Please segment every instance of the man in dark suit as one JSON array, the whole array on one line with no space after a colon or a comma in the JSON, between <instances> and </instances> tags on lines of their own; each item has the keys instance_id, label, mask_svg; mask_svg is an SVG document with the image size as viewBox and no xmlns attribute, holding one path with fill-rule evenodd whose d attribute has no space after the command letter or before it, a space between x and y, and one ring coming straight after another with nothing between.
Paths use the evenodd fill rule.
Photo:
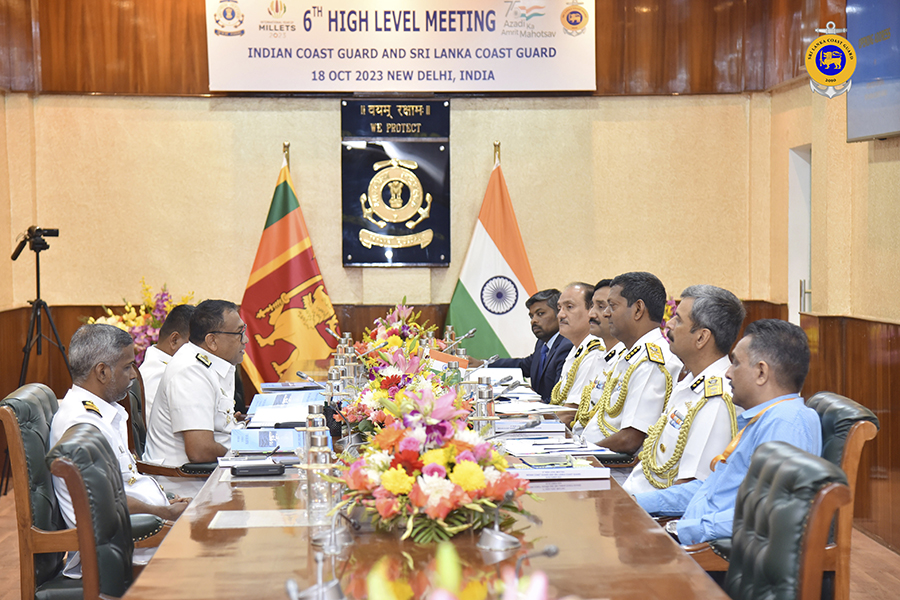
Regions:
<instances>
[{"instance_id":1,"label":"man in dark suit","mask_svg":"<svg viewBox=\"0 0 900 600\"><path fill-rule=\"evenodd\" d=\"M533 354L523 358L499 359L489 366L494 367L520 368L526 376L530 377L531 387L541 396L543 403L548 403L554 386L559 379L564 361L572 346L572 342L560 335L557 313L557 304L560 294L555 288L537 292L526 301L533 333L538 339ZM469 366L479 366L481 361L471 360Z\"/></svg>"}]
</instances>

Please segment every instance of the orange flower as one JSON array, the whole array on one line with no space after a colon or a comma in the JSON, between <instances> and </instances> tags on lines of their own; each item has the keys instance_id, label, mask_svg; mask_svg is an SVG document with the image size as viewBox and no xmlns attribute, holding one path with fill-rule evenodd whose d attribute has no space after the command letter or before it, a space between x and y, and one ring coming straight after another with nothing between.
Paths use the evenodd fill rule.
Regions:
<instances>
[{"instance_id":1,"label":"orange flower","mask_svg":"<svg viewBox=\"0 0 900 600\"><path fill-rule=\"evenodd\" d=\"M405 435L405 430L393 427L385 427L377 434L373 440L373 443L379 448L392 453Z\"/></svg>"},{"instance_id":2,"label":"orange flower","mask_svg":"<svg viewBox=\"0 0 900 600\"><path fill-rule=\"evenodd\" d=\"M399 503L396 497L382 487L378 487L373 494L376 497L375 506L380 516L384 519L388 519L396 515L399 511Z\"/></svg>"}]
</instances>

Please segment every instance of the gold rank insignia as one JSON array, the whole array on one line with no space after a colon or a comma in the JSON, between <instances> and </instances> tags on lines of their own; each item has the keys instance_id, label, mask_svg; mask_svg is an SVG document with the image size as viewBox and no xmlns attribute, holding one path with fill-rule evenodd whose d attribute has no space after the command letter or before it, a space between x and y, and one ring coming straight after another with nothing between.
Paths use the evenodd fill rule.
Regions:
<instances>
[{"instance_id":1,"label":"gold rank insignia","mask_svg":"<svg viewBox=\"0 0 900 600\"><path fill-rule=\"evenodd\" d=\"M613 349L608 352L604 358L605 361L608 362L614 357L616 353L614 349Z\"/></svg>"},{"instance_id":2,"label":"gold rank insignia","mask_svg":"<svg viewBox=\"0 0 900 600\"><path fill-rule=\"evenodd\" d=\"M593 340L587 344L587 348L588 352L598 349L602 350L605 349L601 340Z\"/></svg>"},{"instance_id":3,"label":"gold rank insignia","mask_svg":"<svg viewBox=\"0 0 900 600\"><path fill-rule=\"evenodd\" d=\"M651 343L647 343L646 345L648 357L650 361L660 364L665 364L665 359L660 347L655 344Z\"/></svg>"},{"instance_id":4,"label":"gold rank insignia","mask_svg":"<svg viewBox=\"0 0 900 600\"><path fill-rule=\"evenodd\" d=\"M723 395L723 385L721 377L711 377L706 380L705 385L704 396L707 398L719 396Z\"/></svg>"},{"instance_id":5,"label":"gold rank insignia","mask_svg":"<svg viewBox=\"0 0 900 600\"><path fill-rule=\"evenodd\" d=\"M102 416L100 410L92 401L88 400L83 402L84 407L88 411L97 414L98 416Z\"/></svg>"},{"instance_id":6,"label":"gold rank insignia","mask_svg":"<svg viewBox=\"0 0 900 600\"><path fill-rule=\"evenodd\" d=\"M196 359L208 368L211 367L211 361L207 355L200 353L196 354Z\"/></svg>"},{"instance_id":7,"label":"gold rank insignia","mask_svg":"<svg viewBox=\"0 0 900 600\"><path fill-rule=\"evenodd\" d=\"M137 481L136 477L133 477L133 475L128 481L128 485L135 485L133 484Z\"/></svg>"},{"instance_id":8,"label":"gold rank insignia","mask_svg":"<svg viewBox=\"0 0 900 600\"><path fill-rule=\"evenodd\" d=\"M704 382L705 376L701 376L695 381L691 384L690 388L692 391L696 391L699 386Z\"/></svg>"},{"instance_id":9,"label":"gold rank insignia","mask_svg":"<svg viewBox=\"0 0 900 600\"><path fill-rule=\"evenodd\" d=\"M629 352L624 357L626 361L631 359L632 358L639 352L640 348L641 347L636 347Z\"/></svg>"}]
</instances>

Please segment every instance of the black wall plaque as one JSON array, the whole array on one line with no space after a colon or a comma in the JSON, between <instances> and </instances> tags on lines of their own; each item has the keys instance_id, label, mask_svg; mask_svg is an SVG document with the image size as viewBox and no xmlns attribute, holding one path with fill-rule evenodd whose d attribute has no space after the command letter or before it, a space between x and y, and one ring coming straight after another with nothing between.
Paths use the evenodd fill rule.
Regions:
<instances>
[{"instance_id":1,"label":"black wall plaque","mask_svg":"<svg viewBox=\"0 0 900 600\"><path fill-rule=\"evenodd\" d=\"M388 101L376 100L342 100L342 210L343 266L448 266L450 261L449 101L392 100Z\"/></svg>"}]
</instances>

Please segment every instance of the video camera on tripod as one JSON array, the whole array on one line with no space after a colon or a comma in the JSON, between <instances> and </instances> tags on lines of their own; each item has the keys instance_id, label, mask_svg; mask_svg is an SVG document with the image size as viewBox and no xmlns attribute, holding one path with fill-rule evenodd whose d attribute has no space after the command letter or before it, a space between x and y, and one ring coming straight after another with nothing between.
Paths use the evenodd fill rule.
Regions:
<instances>
[{"instance_id":1,"label":"video camera on tripod","mask_svg":"<svg viewBox=\"0 0 900 600\"><path fill-rule=\"evenodd\" d=\"M26 243L29 243L31 251L39 252L49 248L49 244L43 237L59 237L59 228L50 229L46 229L35 226L30 226L20 237L19 243L11 256L11 260L16 261L24 248Z\"/></svg>"},{"instance_id":2,"label":"video camera on tripod","mask_svg":"<svg viewBox=\"0 0 900 600\"><path fill-rule=\"evenodd\" d=\"M59 229L48 229L31 226L19 237L18 244L10 258L15 261L28 243L31 250L35 252L36 294L36 299L30 302L32 307L25 347L23 349L24 356L20 375L19 386L24 385L27 375L30 355L32 347L36 346L38 355L42 355L42 342L44 338L42 326L42 313L46 313L47 319L55 339L45 338L60 350L68 372L72 375L65 348L61 341L48 305L41 296L40 252L49 249L49 244L44 237L59 237Z\"/></svg>"}]
</instances>

